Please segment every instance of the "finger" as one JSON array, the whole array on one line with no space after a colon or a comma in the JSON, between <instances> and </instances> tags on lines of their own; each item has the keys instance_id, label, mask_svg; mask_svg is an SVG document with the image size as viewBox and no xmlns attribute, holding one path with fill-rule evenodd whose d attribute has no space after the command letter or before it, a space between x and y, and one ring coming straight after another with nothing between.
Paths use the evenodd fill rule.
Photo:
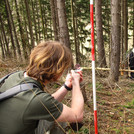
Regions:
<instances>
[{"instance_id":1,"label":"finger","mask_svg":"<svg viewBox=\"0 0 134 134\"><path fill-rule=\"evenodd\" d=\"M69 74L68 73L67 78L71 78L71 74Z\"/></svg>"},{"instance_id":2,"label":"finger","mask_svg":"<svg viewBox=\"0 0 134 134\"><path fill-rule=\"evenodd\" d=\"M76 72L73 70L71 70L71 73L74 74Z\"/></svg>"},{"instance_id":3,"label":"finger","mask_svg":"<svg viewBox=\"0 0 134 134\"><path fill-rule=\"evenodd\" d=\"M82 75L82 72L80 71L76 73L80 73L78 74Z\"/></svg>"},{"instance_id":4,"label":"finger","mask_svg":"<svg viewBox=\"0 0 134 134\"><path fill-rule=\"evenodd\" d=\"M83 77L83 76L82 72L78 72L78 74L81 76L79 77Z\"/></svg>"},{"instance_id":5,"label":"finger","mask_svg":"<svg viewBox=\"0 0 134 134\"><path fill-rule=\"evenodd\" d=\"M82 76L80 79L80 82L84 81L83 80Z\"/></svg>"}]
</instances>

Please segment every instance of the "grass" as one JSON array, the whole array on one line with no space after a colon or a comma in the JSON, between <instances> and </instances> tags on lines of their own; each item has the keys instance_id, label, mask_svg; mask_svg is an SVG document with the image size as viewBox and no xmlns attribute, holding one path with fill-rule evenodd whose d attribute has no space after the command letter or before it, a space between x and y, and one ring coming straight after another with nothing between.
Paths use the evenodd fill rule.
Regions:
<instances>
[{"instance_id":1,"label":"grass","mask_svg":"<svg viewBox=\"0 0 134 134\"><path fill-rule=\"evenodd\" d=\"M124 105L124 107L130 109L134 109L134 99L131 100L133 101L126 103L128 104Z\"/></svg>"}]
</instances>

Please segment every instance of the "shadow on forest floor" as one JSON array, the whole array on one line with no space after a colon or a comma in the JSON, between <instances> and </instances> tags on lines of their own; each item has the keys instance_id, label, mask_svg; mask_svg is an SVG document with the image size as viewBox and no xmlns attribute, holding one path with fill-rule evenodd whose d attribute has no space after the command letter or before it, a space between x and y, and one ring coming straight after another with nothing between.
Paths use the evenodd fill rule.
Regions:
<instances>
[{"instance_id":1,"label":"shadow on forest floor","mask_svg":"<svg viewBox=\"0 0 134 134\"><path fill-rule=\"evenodd\" d=\"M119 82L114 84L116 86L112 86L107 82L107 78L99 76L97 71L96 76L96 89L97 101L98 131L99 134L134 134L134 80L132 80L124 76L120 76ZM92 75L91 71L83 71L84 77L84 87L86 99L85 106L85 111L83 123L84 124L82 128L78 131L75 133L80 134L94 134L94 124L93 105L92 84ZM5 75L11 72L13 72L17 70L25 70L26 65L15 61L8 60L6 61L0 61L0 78ZM63 84L63 82L64 76L62 80L57 83L50 85L49 86L50 92L53 92L53 89L57 90L59 86ZM70 99L70 95L69 93L66 97L64 102L69 104L71 100ZM72 134L71 129L70 131L69 129L68 134Z\"/></svg>"}]
</instances>

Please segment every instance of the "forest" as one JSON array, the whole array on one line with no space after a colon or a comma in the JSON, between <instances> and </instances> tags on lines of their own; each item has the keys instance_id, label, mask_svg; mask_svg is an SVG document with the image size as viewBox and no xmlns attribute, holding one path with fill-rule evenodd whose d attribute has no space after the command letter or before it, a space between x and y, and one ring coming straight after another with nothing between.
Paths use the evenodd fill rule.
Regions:
<instances>
[{"instance_id":1,"label":"forest","mask_svg":"<svg viewBox=\"0 0 134 134\"><path fill-rule=\"evenodd\" d=\"M93 102L92 83L92 78L91 37L90 8L90 0L1 0L0 3L0 77L16 70L24 70L27 65L29 58L28 58L32 49L42 40L54 40L63 42L72 52L74 60L74 64L79 63L83 69L84 80L82 84L82 90L85 101L85 113L82 128L76 132L71 129L68 130L68 134L76 133L81 134L94 134ZM129 63L129 55L134 47L134 0L94 0L94 35L95 55L96 77L96 90L97 98L98 120L98 130L99 134L134 134L134 80L130 78L132 70L130 70ZM63 83L64 75L63 78L60 82L48 86L48 87L56 90ZM71 95L67 95L65 102L67 103Z\"/></svg>"}]
</instances>

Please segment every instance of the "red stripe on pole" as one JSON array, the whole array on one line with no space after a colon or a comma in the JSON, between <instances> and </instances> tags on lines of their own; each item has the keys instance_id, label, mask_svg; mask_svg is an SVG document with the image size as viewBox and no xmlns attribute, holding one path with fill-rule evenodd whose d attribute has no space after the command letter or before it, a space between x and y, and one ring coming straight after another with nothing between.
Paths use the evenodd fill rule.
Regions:
<instances>
[{"instance_id":1,"label":"red stripe on pole","mask_svg":"<svg viewBox=\"0 0 134 134\"><path fill-rule=\"evenodd\" d=\"M94 24L93 9L93 0L90 0L90 16L91 30L91 46L92 60L92 72L93 86L93 93L94 107L94 120L95 134L98 134L97 119L97 113L96 98L96 90L95 75L95 56L94 41Z\"/></svg>"},{"instance_id":2,"label":"red stripe on pole","mask_svg":"<svg viewBox=\"0 0 134 134\"><path fill-rule=\"evenodd\" d=\"M91 45L92 49L91 47L92 58L92 61L95 61L95 56L94 43L94 25L93 12L93 4L90 4L90 16L91 30L91 41L92 47Z\"/></svg>"},{"instance_id":3,"label":"red stripe on pole","mask_svg":"<svg viewBox=\"0 0 134 134\"><path fill-rule=\"evenodd\" d=\"M95 130L95 134L98 134L98 130L97 123L97 110L95 110L94 113L94 120Z\"/></svg>"}]
</instances>

